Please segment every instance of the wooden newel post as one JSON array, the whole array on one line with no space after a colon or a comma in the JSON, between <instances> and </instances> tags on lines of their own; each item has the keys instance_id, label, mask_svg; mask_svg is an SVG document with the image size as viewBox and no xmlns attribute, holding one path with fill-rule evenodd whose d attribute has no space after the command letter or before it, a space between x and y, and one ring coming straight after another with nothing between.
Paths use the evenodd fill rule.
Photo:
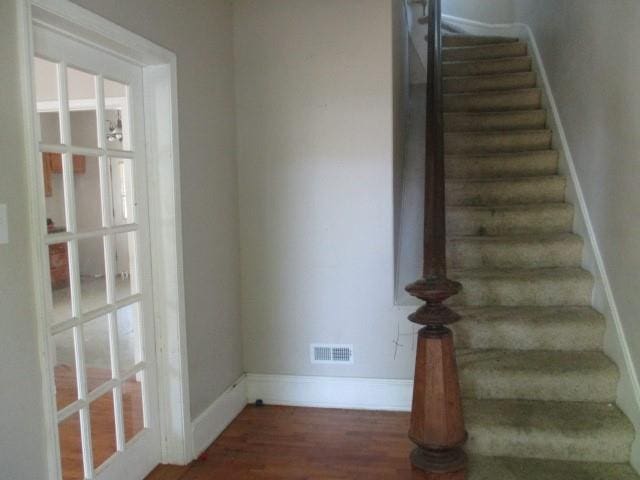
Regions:
<instances>
[{"instance_id":1,"label":"wooden newel post","mask_svg":"<svg viewBox=\"0 0 640 480\"><path fill-rule=\"evenodd\" d=\"M467 436L465 431L459 384L452 333L445 325L455 322L459 318L457 314L440 302L459 291L460 285L449 280L423 279L407 287L408 292L428 303L410 316L410 320L425 326L419 331L415 370L413 397L409 437L417 446L411 454L412 465L426 474L432 474L428 478L440 478L439 474L447 474L446 478L464 479L467 460L462 448ZM455 478L448 475L456 473Z\"/></svg>"},{"instance_id":2,"label":"wooden newel post","mask_svg":"<svg viewBox=\"0 0 640 480\"><path fill-rule=\"evenodd\" d=\"M406 287L407 292L426 303L408 318L423 327L419 332L409 437L418 446L411 454L411 462L417 470L423 472L429 480L456 480L466 478L467 459L462 447L466 440L459 382L452 333L446 326L459 320L459 315L442 303L460 291L462 285L447 278L446 251L444 138L444 127L442 89L442 71L441 0L429 0L429 11L427 90L426 157L423 278Z\"/></svg>"}]
</instances>

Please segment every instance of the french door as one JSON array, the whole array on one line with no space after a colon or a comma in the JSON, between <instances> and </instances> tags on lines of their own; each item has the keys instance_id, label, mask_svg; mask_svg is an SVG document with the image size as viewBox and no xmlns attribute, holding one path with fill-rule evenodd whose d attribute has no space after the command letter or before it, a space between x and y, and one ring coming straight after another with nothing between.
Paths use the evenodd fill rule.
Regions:
<instances>
[{"instance_id":1,"label":"french door","mask_svg":"<svg viewBox=\"0 0 640 480\"><path fill-rule=\"evenodd\" d=\"M40 156L38 164L42 169L41 201L43 268L45 274L51 395L55 397L58 429L54 434L59 453L59 478L65 480L140 479L161 461L148 220L142 71L140 67L103 51L38 25L34 29L34 77L37 106Z\"/></svg>"}]
</instances>

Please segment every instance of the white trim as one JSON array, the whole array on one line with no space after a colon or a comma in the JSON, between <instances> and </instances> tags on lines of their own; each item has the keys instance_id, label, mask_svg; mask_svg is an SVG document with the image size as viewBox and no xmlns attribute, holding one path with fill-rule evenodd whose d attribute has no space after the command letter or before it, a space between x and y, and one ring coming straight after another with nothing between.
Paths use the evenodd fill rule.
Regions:
<instances>
[{"instance_id":1,"label":"white trim","mask_svg":"<svg viewBox=\"0 0 640 480\"><path fill-rule=\"evenodd\" d=\"M154 43L67 0L31 0L33 7L39 11L34 15L36 23L43 23L52 29L63 33L85 43L110 53L135 64L144 65L169 64L175 57L174 53Z\"/></svg>"},{"instance_id":2,"label":"white trim","mask_svg":"<svg viewBox=\"0 0 640 480\"><path fill-rule=\"evenodd\" d=\"M537 42L532 30L527 24L521 23L493 25L445 15L450 21L465 29L469 34L507 36L518 37L528 42L537 73L542 84L542 88L547 110L550 127L554 133L554 145L562 152L561 166L569 175L570 182L568 194L578 205L573 229L583 236L585 243L585 257L582 264L597 278L593 294L593 304L598 307L611 322L615 333L615 345L605 345L606 352L616 359L621 372L621 384L618 391L631 389L634 404L619 404L631 419L640 420L640 381L638 375L638 368L631 353L625 329L622 322L593 226L587 205L557 105ZM604 306L596 300L604 296ZM640 449L640 445L634 445L634 454ZM639 464L640 460L632 457L632 463ZM628 386L623 384L628 382Z\"/></svg>"},{"instance_id":3,"label":"white trim","mask_svg":"<svg viewBox=\"0 0 640 480\"><path fill-rule=\"evenodd\" d=\"M177 61L174 55L169 63L143 68L145 99L145 124L148 150L147 157L155 160L150 162L149 175L150 214L152 257L154 284L154 304L157 320L158 344L157 348L160 397L160 411L167 414L161 421L163 425L163 459L165 463L181 464L189 462L193 456L193 438L191 425L184 284L179 142L178 137Z\"/></svg>"},{"instance_id":4,"label":"white trim","mask_svg":"<svg viewBox=\"0 0 640 480\"><path fill-rule=\"evenodd\" d=\"M247 383L245 374L243 375L219 397L201 414L193 421L192 426L194 442L194 458L200 455L224 430L239 414L243 410L247 403L247 398L246 389Z\"/></svg>"},{"instance_id":5,"label":"white trim","mask_svg":"<svg viewBox=\"0 0 640 480\"><path fill-rule=\"evenodd\" d=\"M36 168L39 153L35 138L37 119L35 96L33 89L33 24L55 31L142 67L145 90L145 118L148 136L150 126L153 137L148 139L147 157L155 160L149 164L149 185L152 251L156 316L158 380L163 463L188 463L193 457L193 440L191 427L183 281L179 160L177 86L177 63L175 54L67 0L16 0L19 9L22 83L26 86L23 92L23 107L25 114L25 136L30 140L27 145L30 199L32 254L38 261L32 262L35 282L40 348L45 404L46 435L48 440L47 454L50 478L59 479L57 444L56 406L53 401L55 389L50 369L48 335L45 317L49 273L45 271L46 247L41 241L42 223L39 218L44 209L42 170ZM164 112L164 116L154 119L151 112Z\"/></svg>"},{"instance_id":6,"label":"white trim","mask_svg":"<svg viewBox=\"0 0 640 480\"><path fill-rule=\"evenodd\" d=\"M69 100L69 111L81 111L96 110L97 103L95 99L77 99L75 100ZM127 102L126 97L105 97L105 109L116 110L122 110L126 108ZM44 100L37 102L37 109L38 113L55 112L59 111L59 100Z\"/></svg>"},{"instance_id":7,"label":"white trim","mask_svg":"<svg viewBox=\"0 0 640 480\"><path fill-rule=\"evenodd\" d=\"M38 116L36 110L36 100L32 59L34 55L33 42L33 27L30 2L26 0L17 0L18 15L19 69L22 88L21 92L24 116L25 151L27 162L27 187L29 195L28 208L29 212L30 244L34 282L35 307L37 319L39 349L42 378L42 394L44 411L47 465L48 478L55 480L61 476L61 468L57 449L58 437L57 407L55 399L55 386L52 381L53 377L53 365L49 360L51 356L51 348L49 330L46 319L48 291L50 283L50 273L44 267L47 253L38 233L42 229L41 212L46 211L42 171L37 167L38 163L32 160L40 155L36 134L38 127Z\"/></svg>"},{"instance_id":8,"label":"white trim","mask_svg":"<svg viewBox=\"0 0 640 480\"><path fill-rule=\"evenodd\" d=\"M247 374L247 395L249 403L261 399L267 404L298 406L322 408L337 408L367 410L400 411L409 411L411 407L413 381L409 380L336 377L302 376L255 374Z\"/></svg>"}]
</instances>

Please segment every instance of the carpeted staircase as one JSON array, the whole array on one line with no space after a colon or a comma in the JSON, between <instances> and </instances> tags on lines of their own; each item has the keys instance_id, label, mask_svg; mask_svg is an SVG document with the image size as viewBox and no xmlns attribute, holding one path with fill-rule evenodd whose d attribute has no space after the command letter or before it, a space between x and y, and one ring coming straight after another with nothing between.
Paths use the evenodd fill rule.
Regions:
<instances>
[{"instance_id":1,"label":"carpeted staircase","mask_svg":"<svg viewBox=\"0 0 640 480\"><path fill-rule=\"evenodd\" d=\"M631 423L615 405L618 371L613 362L602 353L604 318L591 307L593 276L581 267L583 240L572 232L573 206L565 202L566 179L558 175L558 153L552 149L552 132L546 127L546 113L542 107L542 97L525 43L510 38L446 35L444 52L448 254L450 277L463 283L464 290L451 301L464 319L454 326L469 440L466 447L472 458L470 479L603 480L639 478L627 463L635 433Z\"/></svg>"}]
</instances>

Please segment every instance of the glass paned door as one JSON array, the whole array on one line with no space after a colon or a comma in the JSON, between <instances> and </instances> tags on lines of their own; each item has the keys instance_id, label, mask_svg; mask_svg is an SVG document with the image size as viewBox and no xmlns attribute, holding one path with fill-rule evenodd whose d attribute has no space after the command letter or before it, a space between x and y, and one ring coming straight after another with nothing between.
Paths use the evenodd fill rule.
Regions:
<instances>
[{"instance_id":1,"label":"glass paned door","mask_svg":"<svg viewBox=\"0 0 640 480\"><path fill-rule=\"evenodd\" d=\"M160 462L160 437L158 424L152 292L150 269L143 110L142 69L136 65L43 28L36 27L34 69L40 154L37 160L41 173L42 246L45 260L49 353L52 394L55 398L58 426L56 439L59 455L59 478L66 480L135 478L135 471L147 471Z\"/></svg>"}]
</instances>

